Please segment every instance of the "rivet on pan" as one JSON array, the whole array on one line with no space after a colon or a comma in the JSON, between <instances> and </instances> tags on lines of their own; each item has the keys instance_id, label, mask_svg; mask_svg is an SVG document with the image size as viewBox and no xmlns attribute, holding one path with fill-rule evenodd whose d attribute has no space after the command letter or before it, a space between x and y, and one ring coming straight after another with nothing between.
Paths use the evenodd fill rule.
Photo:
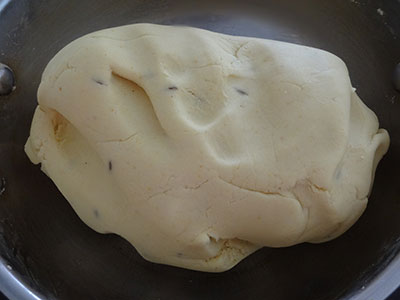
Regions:
<instances>
[{"instance_id":1,"label":"rivet on pan","mask_svg":"<svg viewBox=\"0 0 400 300\"><path fill-rule=\"evenodd\" d=\"M400 62L395 68L393 75L393 83L396 90L400 91Z\"/></svg>"},{"instance_id":2,"label":"rivet on pan","mask_svg":"<svg viewBox=\"0 0 400 300\"><path fill-rule=\"evenodd\" d=\"M15 77L13 72L11 68L4 64L0 63L0 96L8 95L9 94L13 91L14 91L16 87L15 84Z\"/></svg>"}]
</instances>

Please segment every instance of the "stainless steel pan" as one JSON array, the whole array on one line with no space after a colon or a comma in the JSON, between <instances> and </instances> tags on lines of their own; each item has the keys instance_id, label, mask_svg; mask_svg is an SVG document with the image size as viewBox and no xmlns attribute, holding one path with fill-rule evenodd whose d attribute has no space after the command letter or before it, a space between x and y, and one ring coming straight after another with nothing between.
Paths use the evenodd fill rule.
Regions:
<instances>
[{"instance_id":1,"label":"stainless steel pan","mask_svg":"<svg viewBox=\"0 0 400 300\"><path fill-rule=\"evenodd\" d=\"M5 192L0 192L0 289L12 299L173 299L270 299L274 300L299 299L319 300L350 299L384 299L400 284L400 93L395 90L393 81L395 69L400 60L400 0L359 0L259 1L133 0L96 1L92 0L34 0L0 0L0 62L9 65L16 75L16 90L7 96L0 96L0 180ZM98 29L137 22L147 22L167 24L184 24L226 33L275 39L322 48L340 56L348 65L353 83L362 99L377 113L383 127L389 130L392 140L390 151L379 166L372 195L366 212L351 230L334 241L318 245L305 244L283 249L262 249L230 271L219 274L202 273L149 263L142 259L129 244L117 236L97 234L82 223L51 181L38 168L30 163L23 151L36 101L36 92L42 71L49 60L58 50L77 37Z\"/></svg>"}]
</instances>

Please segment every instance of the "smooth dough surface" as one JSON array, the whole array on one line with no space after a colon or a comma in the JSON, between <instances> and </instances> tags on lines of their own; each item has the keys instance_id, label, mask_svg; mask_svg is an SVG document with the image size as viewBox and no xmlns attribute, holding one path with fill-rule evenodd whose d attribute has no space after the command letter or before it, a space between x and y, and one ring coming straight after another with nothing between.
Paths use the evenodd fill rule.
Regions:
<instances>
[{"instance_id":1,"label":"smooth dough surface","mask_svg":"<svg viewBox=\"0 0 400 300\"><path fill-rule=\"evenodd\" d=\"M337 56L318 49L269 40L225 35L193 28L138 24L99 31L77 39L59 52L50 62L44 72L38 93L38 104L25 150L33 163L41 163L42 169L54 182L84 222L100 233L116 233L128 240L144 258L150 261L203 271L217 272L227 270L260 247L282 247L304 242L318 243L335 238L347 230L359 217L365 209L377 164L388 149L390 136L380 128L375 114L363 104L352 87L346 66Z\"/></svg>"}]
</instances>

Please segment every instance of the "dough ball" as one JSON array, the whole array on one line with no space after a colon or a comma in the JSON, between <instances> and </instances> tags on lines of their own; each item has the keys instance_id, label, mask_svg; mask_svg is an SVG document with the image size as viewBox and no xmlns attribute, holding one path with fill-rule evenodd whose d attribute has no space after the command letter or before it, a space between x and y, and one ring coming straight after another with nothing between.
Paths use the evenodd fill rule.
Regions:
<instances>
[{"instance_id":1,"label":"dough ball","mask_svg":"<svg viewBox=\"0 0 400 300\"><path fill-rule=\"evenodd\" d=\"M345 64L337 56L321 50L270 40L225 35L193 28L137 24L98 31L78 39L61 50L51 61L44 72L38 93L38 104L25 150L34 164L41 163L42 170L50 177L83 221L98 232L118 234L128 240L144 258L151 261L190 269L213 272L225 271L262 246L284 247L304 242L318 243L335 238L352 226L366 208L376 166L389 147L389 135L380 128L375 114L365 106L353 90Z\"/></svg>"}]
</instances>

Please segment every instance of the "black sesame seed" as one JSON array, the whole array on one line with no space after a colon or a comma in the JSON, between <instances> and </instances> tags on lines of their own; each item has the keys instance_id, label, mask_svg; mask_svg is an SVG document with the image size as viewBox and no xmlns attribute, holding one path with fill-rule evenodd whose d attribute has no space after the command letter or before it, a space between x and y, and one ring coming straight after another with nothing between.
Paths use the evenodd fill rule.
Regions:
<instances>
[{"instance_id":1,"label":"black sesame seed","mask_svg":"<svg viewBox=\"0 0 400 300\"><path fill-rule=\"evenodd\" d=\"M99 217L99 213L97 209L95 209L94 208L93 213L97 219Z\"/></svg>"},{"instance_id":2,"label":"black sesame seed","mask_svg":"<svg viewBox=\"0 0 400 300\"><path fill-rule=\"evenodd\" d=\"M108 166L109 170L111 171L113 166L112 165L112 161L109 161Z\"/></svg>"},{"instance_id":3,"label":"black sesame seed","mask_svg":"<svg viewBox=\"0 0 400 300\"><path fill-rule=\"evenodd\" d=\"M236 93L240 93L239 94L244 96L248 96L248 93L241 89L238 88L234 89L238 92Z\"/></svg>"},{"instance_id":4,"label":"black sesame seed","mask_svg":"<svg viewBox=\"0 0 400 300\"><path fill-rule=\"evenodd\" d=\"M171 86L167 89L172 90L177 90L179 89L175 86Z\"/></svg>"},{"instance_id":5,"label":"black sesame seed","mask_svg":"<svg viewBox=\"0 0 400 300\"><path fill-rule=\"evenodd\" d=\"M94 82L100 85L106 85L104 82L98 79L93 79Z\"/></svg>"}]
</instances>

